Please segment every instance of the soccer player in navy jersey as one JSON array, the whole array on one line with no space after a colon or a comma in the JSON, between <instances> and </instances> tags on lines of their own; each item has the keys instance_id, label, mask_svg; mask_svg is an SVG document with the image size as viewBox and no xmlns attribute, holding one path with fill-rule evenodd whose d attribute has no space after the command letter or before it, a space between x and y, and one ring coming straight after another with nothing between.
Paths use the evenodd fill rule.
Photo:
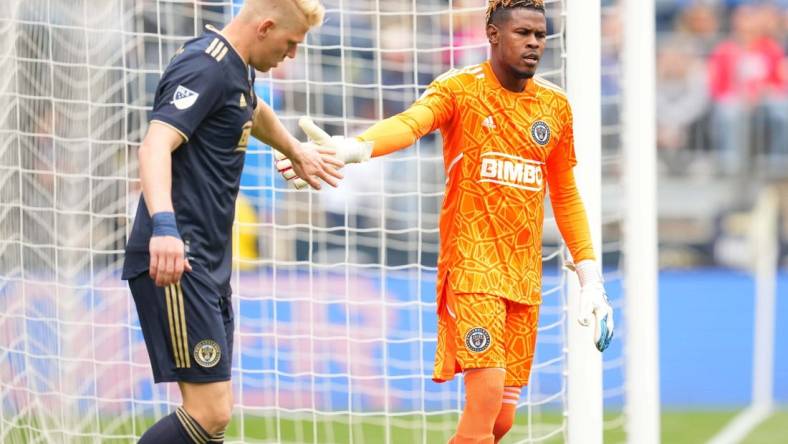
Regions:
<instances>
[{"instance_id":1,"label":"soccer player in navy jersey","mask_svg":"<svg viewBox=\"0 0 788 444\"><path fill-rule=\"evenodd\" d=\"M320 179L335 187L342 163L323 153L304 148L289 134L272 110L256 97L253 89L255 69L266 72L288 57L292 58L310 28L323 22L324 9L318 0L247 0L238 15L221 31L209 27L203 35L186 43L172 59L157 87L151 123L139 151L140 171L143 193L128 242L122 277L129 282L151 362L155 382L178 382L184 405L146 430L139 443L193 443L222 442L232 411L231 371L233 332L230 279L232 258L231 238L234 210L248 139L251 134L293 160L293 169L313 187L320 189Z\"/></svg>"}]
</instances>

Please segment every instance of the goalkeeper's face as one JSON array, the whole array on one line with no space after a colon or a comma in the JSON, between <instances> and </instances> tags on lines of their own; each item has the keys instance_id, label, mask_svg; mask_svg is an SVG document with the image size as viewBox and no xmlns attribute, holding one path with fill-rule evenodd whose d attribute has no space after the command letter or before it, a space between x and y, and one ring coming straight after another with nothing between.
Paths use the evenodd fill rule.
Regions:
<instances>
[{"instance_id":1,"label":"goalkeeper's face","mask_svg":"<svg viewBox=\"0 0 788 444\"><path fill-rule=\"evenodd\" d=\"M492 57L497 59L499 66L507 67L510 74L514 77L520 79L529 79L534 76L544 51L547 37L547 28L546 17L542 12L525 8L515 8L502 14L487 27L488 38L492 47Z\"/></svg>"},{"instance_id":2,"label":"goalkeeper's face","mask_svg":"<svg viewBox=\"0 0 788 444\"><path fill-rule=\"evenodd\" d=\"M251 47L250 56L250 64L259 71L266 72L276 67L286 58L294 58L299 44L304 40L309 27L295 20L280 20L266 19L260 23L257 29L257 38Z\"/></svg>"}]
</instances>

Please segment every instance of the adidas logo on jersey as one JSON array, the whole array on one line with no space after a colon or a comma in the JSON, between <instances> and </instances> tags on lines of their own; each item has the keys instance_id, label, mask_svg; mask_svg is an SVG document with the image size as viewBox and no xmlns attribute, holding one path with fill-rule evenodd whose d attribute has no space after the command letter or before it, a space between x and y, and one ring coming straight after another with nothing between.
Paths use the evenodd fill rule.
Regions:
<instances>
[{"instance_id":1,"label":"adidas logo on jersey","mask_svg":"<svg viewBox=\"0 0 788 444\"><path fill-rule=\"evenodd\" d=\"M490 129L495 129L497 128L492 116L488 116L483 120L482 125L482 126L487 128Z\"/></svg>"},{"instance_id":2,"label":"adidas logo on jersey","mask_svg":"<svg viewBox=\"0 0 788 444\"><path fill-rule=\"evenodd\" d=\"M240 99L240 101L239 106L242 108L246 108L247 106L247 101L244 94L242 92Z\"/></svg>"},{"instance_id":3,"label":"adidas logo on jersey","mask_svg":"<svg viewBox=\"0 0 788 444\"><path fill-rule=\"evenodd\" d=\"M521 189L533 191L541 191L543 188L543 181L542 162L525 159L501 153L492 152L482 154L482 159L480 175L480 182L485 183L494 183Z\"/></svg>"},{"instance_id":4,"label":"adidas logo on jersey","mask_svg":"<svg viewBox=\"0 0 788 444\"><path fill-rule=\"evenodd\" d=\"M199 94L185 87L179 85L174 94L173 99L170 103L175 105L176 108L180 110L184 110L189 108L194 105L199 96Z\"/></svg>"}]
</instances>

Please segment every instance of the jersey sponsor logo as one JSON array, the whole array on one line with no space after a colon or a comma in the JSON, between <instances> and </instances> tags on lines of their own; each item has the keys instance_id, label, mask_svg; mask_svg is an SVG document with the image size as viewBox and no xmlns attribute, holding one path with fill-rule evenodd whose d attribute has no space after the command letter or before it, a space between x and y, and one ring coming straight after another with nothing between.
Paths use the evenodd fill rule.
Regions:
<instances>
[{"instance_id":1,"label":"jersey sponsor logo","mask_svg":"<svg viewBox=\"0 0 788 444\"><path fill-rule=\"evenodd\" d=\"M492 130L497 128L492 116L488 116L483 120L482 125L484 127Z\"/></svg>"},{"instance_id":2,"label":"jersey sponsor logo","mask_svg":"<svg viewBox=\"0 0 788 444\"><path fill-rule=\"evenodd\" d=\"M245 123L243 127L242 134L239 140L237 145L236 152L245 152L247 149L249 141L249 137L253 126L253 124L251 120Z\"/></svg>"},{"instance_id":3,"label":"jersey sponsor logo","mask_svg":"<svg viewBox=\"0 0 788 444\"><path fill-rule=\"evenodd\" d=\"M548 144L550 140L551 134L550 128L545 122L540 120L533 123L531 127L531 133L532 137L536 143L543 146Z\"/></svg>"},{"instance_id":4,"label":"jersey sponsor logo","mask_svg":"<svg viewBox=\"0 0 788 444\"><path fill-rule=\"evenodd\" d=\"M542 162L530 160L502 153L492 152L482 154L480 174L481 177L480 182L485 183L494 183L531 191L541 191L543 187L543 174L541 166Z\"/></svg>"},{"instance_id":5,"label":"jersey sponsor logo","mask_svg":"<svg viewBox=\"0 0 788 444\"><path fill-rule=\"evenodd\" d=\"M201 366L207 368L213 367L217 365L221 357L221 349L217 342L208 339L198 342L194 349L194 357L196 362Z\"/></svg>"},{"instance_id":6,"label":"jersey sponsor logo","mask_svg":"<svg viewBox=\"0 0 788 444\"><path fill-rule=\"evenodd\" d=\"M489 348L491 344L491 337L488 331L482 327L477 327L467 331L465 338L465 345L468 350L474 353L479 353L483 352Z\"/></svg>"},{"instance_id":7,"label":"jersey sponsor logo","mask_svg":"<svg viewBox=\"0 0 788 444\"><path fill-rule=\"evenodd\" d=\"M246 108L248 104L247 105L247 101L245 97L245 94L241 93L239 104L240 107L242 108Z\"/></svg>"},{"instance_id":8,"label":"jersey sponsor logo","mask_svg":"<svg viewBox=\"0 0 788 444\"><path fill-rule=\"evenodd\" d=\"M195 104L199 96L199 94L183 86L179 85L176 90L173 96L173 99L170 103L175 105L176 108L180 110L185 110L189 108Z\"/></svg>"}]
</instances>

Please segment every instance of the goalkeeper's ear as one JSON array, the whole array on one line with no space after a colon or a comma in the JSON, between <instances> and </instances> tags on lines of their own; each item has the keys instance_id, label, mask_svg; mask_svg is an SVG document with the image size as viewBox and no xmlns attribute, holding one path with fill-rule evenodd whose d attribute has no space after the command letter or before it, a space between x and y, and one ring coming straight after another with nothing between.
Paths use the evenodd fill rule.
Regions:
<instances>
[{"instance_id":1,"label":"goalkeeper's ear","mask_svg":"<svg viewBox=\"0 0 788 444\"><path fill-rule=\"evenodd\" d=\"M304 132L310 140L318 144L324 143L330 140L331 136L319 127L313 122L311 118L304 116L299 121L299 125Z\"/></svg>"}]
</instances>

